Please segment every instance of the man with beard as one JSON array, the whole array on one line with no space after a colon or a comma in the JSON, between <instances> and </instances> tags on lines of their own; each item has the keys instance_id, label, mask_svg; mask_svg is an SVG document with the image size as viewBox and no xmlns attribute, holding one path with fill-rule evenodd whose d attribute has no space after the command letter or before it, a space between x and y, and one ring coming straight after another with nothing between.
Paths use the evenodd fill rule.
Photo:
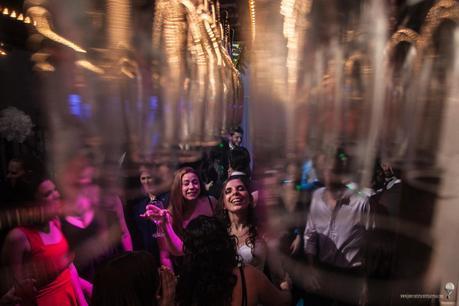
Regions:
<instances>
[{"instance_id":1,"label":"man with beard","mask_svg":"<svg viewBox=\"0 0 459 306\"><path fill-rule=\"evenodd\" d=\"M171 168L164 163L158 164L145 164L139 167L139 178L144 194L139 198L129 201L126 211L126 219L132 238L134 250L145 250L151 253L157 258L161 258L161 264L171 267L170 259L166 251L163 254L158 246L157 239L161 234L158 230L156 224L147 219L140 217L145 211L148 204L153 204L160 208L167 208L170 188L172 182L173 172Z\"/></svg>"},{"instance_id":2,"label":"man with beard","mask_svg":"<svg viewBox=\"0 0 459 306\"><path fill-rule=\"evenodd\" d=\"M342 150L338 150L331 167L325 167L323 175L325 186L315 191L313 195L304 235L304 249L309 261L313 266L316 273L311 273L313 288L319 296L314 296L313 305L357 305L361 297L363 268L364 240L369 218L369 199L365 193L348 188L350 182L350 157Z\"/></svg>"}]
</instances>

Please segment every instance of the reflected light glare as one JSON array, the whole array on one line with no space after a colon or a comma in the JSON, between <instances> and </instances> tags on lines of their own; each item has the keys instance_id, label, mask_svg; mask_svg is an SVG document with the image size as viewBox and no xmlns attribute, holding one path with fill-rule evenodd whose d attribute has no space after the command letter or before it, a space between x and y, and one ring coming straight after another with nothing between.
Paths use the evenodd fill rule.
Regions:
<instances>
[{"instance_id":1,"label":"reflected light glare","mask_svg":"<svg viewBox=\"0 0 459 306\"><path fill-rule=\"evenodd\" d=\"M82 106L81 98L79 95L75 94L70 94L68 97L69 108L71 113L76 116L80 117L82 113L81 108L82 110L81 104Z\"/></svg>"},{"instance_id":2,"label":"reflected light glare","mask_svg":"<svg viewBox=\"0 0 459 306\"><path fill-rule=\"evenodd\" d=\"M39 62L34 66L34 70L36 70L46 72L54 72L55 70L54 66L47 62Z\"/></svg>"},{"instance_id":3,"label":"reflected light glare","mask_svg":"<svg viewBox=\"0 0 459 306\"><path fill-rule=\"evenodd\" d=\"M82 53L86 53L86 51L76 44L70 41L59 35L52 30L48 21L47 17L49 13L45 8L41 7L34 6L34 7L29 8L28 12L33 18L34 25L35 25L38 32L49 39L62 44L78 52ZM28 22L26 21L28 17L23 21L26 23L30 23L30 18Z\"/></svg>"},{"instance_id":4,"label":"reflected light glare","mask_svg":"<svg viewBox=\"0 0 459 306\"><path fill-rule=\"evenodd\" d=\"M69 109L71 114L82 119L87 119L91 117L91 109L90 105L84 103L81 96L77 94L69 94L68 99L68 103Z\"/></svg>"},{"instance_id":5,"label":"reflected light glare","mask_svg":"<svg viewBox=\"0 0 459 306\"><path fill-rule=\"evenodd\" d=\"M255 13L255 0L249 0L249 13L251 21L251 25L252 39L255 39L255 28L256 24Z\"/></svg>"},{"instance_id":6,"label":"reflected light glare","mask_svg":"<svg viewBox=\"0 0 459 306\"><path fill-rule=\"evenodd\" d=\"M109 47L114 48L120 48L118 47L128 48L130 45L130 25L131 11L129 2L125 0L108 0L107 3L107 17L108 31Z\"/></svg>"},{"instance_id":7,"label":"reflected light glare","mask_svg":"<svg viewBox=\"0 0 459 306\"><path fill-rule=\"evenodd\" d=\"M105 72L104 70L98 67L90 62L86 60L79 60L75 62L77 66L84 68L97 74L104 74Z\"/></svg>"}]
</instances>

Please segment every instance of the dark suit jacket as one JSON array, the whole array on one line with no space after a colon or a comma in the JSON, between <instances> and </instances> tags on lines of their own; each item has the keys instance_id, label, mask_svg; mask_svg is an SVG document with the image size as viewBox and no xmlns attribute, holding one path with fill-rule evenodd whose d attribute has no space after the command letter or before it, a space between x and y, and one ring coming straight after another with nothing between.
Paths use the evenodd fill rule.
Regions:
<instances>
[{"instance_id":1,"label":"dark suit jacket","mask_svg":"<svg viewBox=\"0 0 459 306\"><path fill-rule=\"evenodd\" d=\"M150 201L148 197L145 196L128 202L125 212L126 222L131 235L134 250L145 250L151 253L159 259L159 250L155 235L157 232L157 228L155 223L139 216L144 213L147 205ZM167 209L169 194L165 193L160 195L156 198L161 202L163 207Z\"/></svg>"}]
</instances>

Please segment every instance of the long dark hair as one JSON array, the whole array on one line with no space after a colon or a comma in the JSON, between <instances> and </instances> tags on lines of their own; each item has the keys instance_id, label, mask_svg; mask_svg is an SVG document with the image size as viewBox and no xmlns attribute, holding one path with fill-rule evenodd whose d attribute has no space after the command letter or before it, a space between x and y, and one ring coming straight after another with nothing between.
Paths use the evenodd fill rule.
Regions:
<instances>
[{"instance_id":1,"label":"long dark hair","mask_svg":"<svg viewBox=\"0 0 459 306\"><path fill-rule=\"evenodd\" d=\"M96 306L156 306L157 304L155 297L159 284L159 275L158 271L159 265L153 255L145 251L136 251L119 255L109 260L99 267L95 274L93 291L91 305Z\"/></svg>"},{"instance_id":2,"label":"long dark hair","mask_svg":"<svg viewBox=\"0 0 459 306\"><path fill-rule=\"evenodd\" d=\"M227 210L225 208L224 197L225 199L224 191L228 183L233 180L240 180L243 184L249 194L250 202L247 211L247 221L249 229L249 235L244 243L251 248L252 254L253 255L253 253L258 235L257 226L257 222L253 199L251 192L250 184L247 177L243 175L238 176L232 176L224 182L221 194L216 211L216 215L219 220L226 226L228 233L231 229L231 224Z\"/></svg>"},{"instance_id":3,"label":"long dark hair","mask_svg":"<svg viewBox=\"0 0 459 306\"><path fill-rule=\"evenodd\" d=\"M185 167L176 171L172 184L170 195L169 204L169 209L171 213L173 221L173 228L176 233L181 237L183 236L183 221L184 217L187 207L182 192L182 178L185 174L190 173L194 173L198 177L200 186L200 193L198 198L205 194L205 188L197 171L190 167Z\"/></svg>"},{"instance_id":4,"label":"long dark hair","mask_svg":"<svg viewBox=\"0 0 459 306\"><path fill-rule=\"evenodd\" d=\"M235 237L229 235L225 226L216 217L201 216L191 221L187 227L184 237L184 252L182 272L178 281L176 295L177 306L190 306L194 305L205 306L226 306L231 305L232 295L233 289L237 281L237 278L233 271L237 266L239 262L238 256L236 250L236 244Z\"/></svg>"}]
</instances>

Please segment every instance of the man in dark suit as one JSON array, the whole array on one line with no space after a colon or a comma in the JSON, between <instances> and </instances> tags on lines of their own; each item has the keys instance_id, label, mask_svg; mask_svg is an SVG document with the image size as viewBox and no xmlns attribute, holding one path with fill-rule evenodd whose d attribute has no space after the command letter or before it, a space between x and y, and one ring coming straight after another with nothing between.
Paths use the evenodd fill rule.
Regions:
<instances>
[{"instance_id":1,"label":"man in dark suit","mask_svg":"<svg viewBox=\"0 0 459 306\"><path fill-rule=\"evenodd\" d=\"M139 179L144 195L129 201L125 213L128 226L132 238L134 250L145 250L160 258L162 264L169 265L164 261L168 261L167 254L163 254L159 248L157 240L160 234L155 223L140 216L145 213L146 205L153 204L161 208L168 208L169 192L173 176L173 171L167 164L159 164L155 165L149 164L147 165L142 165L139 170Z\"/></svg>"},{"instance_id":2,"label":"man in dark suit","mask_svg":"<svg viewBox=\"0 0 459 306\"><path fill-rule=\"evenodd\" d=\"M241 146L243 138L243 129L239 126L231 129L227 138L222 138L220 143L211 150L207 159L206 164L207 166L205 172L204 177L208 190L209 194L217 198L219 198L223 182L228 178L228 174L230 154L235 148L240 148L248 153L246 149Z\"/></svg>"}]
</instances>

